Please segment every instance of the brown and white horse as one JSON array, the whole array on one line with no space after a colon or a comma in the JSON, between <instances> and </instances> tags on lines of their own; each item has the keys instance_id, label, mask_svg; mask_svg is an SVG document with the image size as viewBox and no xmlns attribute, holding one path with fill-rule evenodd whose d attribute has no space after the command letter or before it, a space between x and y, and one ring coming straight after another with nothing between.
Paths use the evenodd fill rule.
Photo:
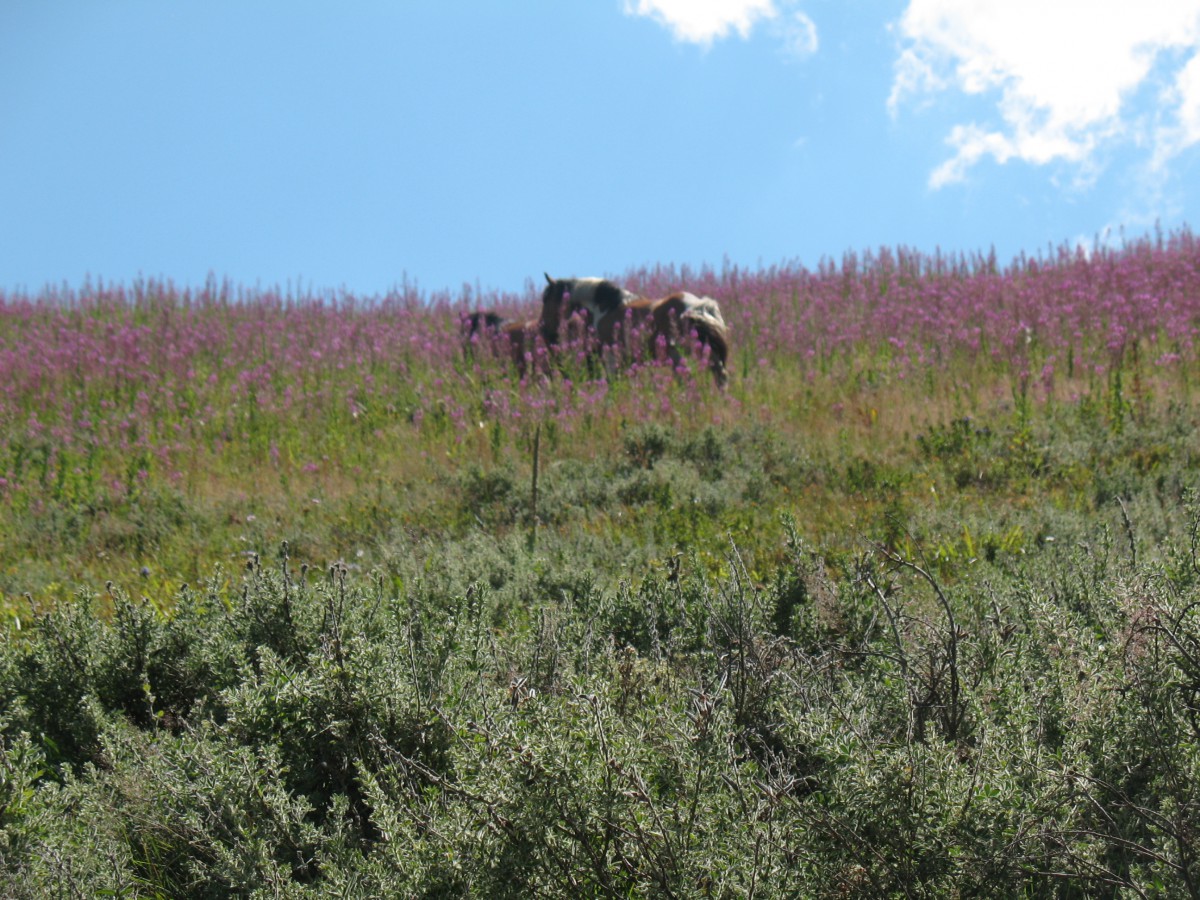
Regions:
<instances>
[{"instance_id":1,"label":"brown and white horse","mask_svg":"<svg viewBox=\"0 0 1200 900\"><path fill-rule=\"evenodd\" d=\"M586 311L594 328L601 347L632 349L628 342L631 335L644 330L653 351L661 342L675 367L681 362L680 343L693 333L701 345L708 348L709 366L718 388L724 389L728 379L727 366L729 350L728 330L716 300L684 292L675 293L660 299L651 299L638 296L605 279L593 278L553 279L546 273L547 286L543 293L542 334L557 333L561 323L580 310Z\"/></svg>"}]
</instances>

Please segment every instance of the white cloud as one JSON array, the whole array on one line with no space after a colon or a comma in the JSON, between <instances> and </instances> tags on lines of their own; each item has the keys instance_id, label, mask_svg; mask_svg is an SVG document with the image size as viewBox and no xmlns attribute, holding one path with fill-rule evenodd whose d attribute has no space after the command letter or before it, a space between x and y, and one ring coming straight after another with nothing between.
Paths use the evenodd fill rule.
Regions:
<instances>
[{"instance_id":1,"label":"white cloud","mask_svg":"<svg viewBox=\"0 0 1200 900\"><path fill-rule=\"evenodd\" d=\"M774 0L623 0L624 12L628 14L650 17L669 29L677 40L705 45L726 37L734 30L743 38L747 38L757 21L773 19L777 16Z\"/></svg>"},{"instance_id":2,"label":"white cloud","mask_svg":"<svg viewBox=\"0 0 1200 900\"><path fill-rule=\"evenodd\" d=\"M897 115L900 101L908 96L926 93L935 93L947 87L947 81L936 72L932 64L927 58L910 47L902 51L895 65L895 78L887 106L893 117Z\"/></svg>"},{"instance_id":3,"label":"white cloud","mask_svg":"<svg viewBox=\"0 0 1200 900\"><path fill-rule=\"evenodd\" d=\"M769 33L781 46L783 55L790 60L804 60L817 52L819 45L817 26L811 17L798 8L798 0L621 0L625 15L648 17L668 29L676 40L708 47L715 41L726 38L734 33L745 40L760 22L766 23Z\"/></svg>"},{"instance_id":4,"label":"white cloud","mask_svg":"<svg viewBox=\"0 0 1200 900\"><path fill-rule=\"evenodd\" d=\"M816 53L819 48L818 34L815 22L802 11L797 10L788 15L779 18L775 27L776 32L783 45L785 53L794 59L804 59Z\"/></svg>"},{"instance_id":5,"label":"white cloud","mask_svg":"<svg viewBox=\"0 0 1200 900\"><path fill-rule=\"evenodd\" d=\"M1163 106L1177 110L1174 120L1159 127L1154 158L1154 169L1163 166L1172 158L1191 145L1200 143L1200 51L1178 70L1174 84L1163 92Z\"/></svg>"},{"instance_id":6,"label":"white cloud","mask_svg":"<svg viewBox=\"0 0 1200 900\"><path fill-rule=\"evenodd\" d=\"M1117 139L1156 145L1162 162L1200 140L1200 63L1189 53L1200 47L1200 0L978 0L911 0L898 25L901 47L888 106L894 117L904 102L914 98L925 100L952 87L968 95L995 96L998 122L959 124L947 136L955 154L932 173L929 184L935 188L964 179L970 168L987 156L1002 164L1013 159L1039 164L1062 160L1087 170L1097 147ZM1173 68L1177 70L1171 89L1158 92L1156 116L1132 116L1128 107L1134 95Z\"/></svg>"}]
</instances>

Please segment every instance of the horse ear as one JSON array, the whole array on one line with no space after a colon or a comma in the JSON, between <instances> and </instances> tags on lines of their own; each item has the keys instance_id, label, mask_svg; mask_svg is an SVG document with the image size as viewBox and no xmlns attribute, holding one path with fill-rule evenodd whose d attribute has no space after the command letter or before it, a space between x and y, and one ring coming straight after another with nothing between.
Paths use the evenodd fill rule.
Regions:
<instances>
[{"instance_id":1,"label":"horse ear","mask_svg":"<svg viewBox=\"0 0 1200 900\"><path fill-rule=\"evenodd\" d=\"M549 274L544 272L544 275L548 283L548 284L552 285L555 283L554 281Z\"/></svg>"}]
</instances>

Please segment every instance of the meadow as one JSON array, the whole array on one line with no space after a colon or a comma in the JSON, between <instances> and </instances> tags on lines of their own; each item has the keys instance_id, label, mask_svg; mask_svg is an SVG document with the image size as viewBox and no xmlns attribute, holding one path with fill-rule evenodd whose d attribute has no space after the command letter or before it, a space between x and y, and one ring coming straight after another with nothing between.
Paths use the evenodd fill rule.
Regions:
<instances>
[{"instance_id":1,"label":"meadow","mask_svg":"<svg viewBox=\"0 0 1200 900\"><path fill-rule=\"evenodd\" d=\"M1200 374L1200 243L1187 229L1110 246L1052 248L1013 261L885 248L806 266L634 269L618 280L645 296L685 289L719 298L732 338L731 384L721 393L698 362L678 373L649 353L618 374L592 364L581 344L533 351L524 377L486 337L464 342L462 317L480 307L536 319L540 292L427 294L407 284L382 297L247 290L214 280L197 289L155 281L0 294L0 816L0 894L16 897L369 897L1198 896L1200 889L1200 450L1193 385Z\"/></svg>"}]
</instances>

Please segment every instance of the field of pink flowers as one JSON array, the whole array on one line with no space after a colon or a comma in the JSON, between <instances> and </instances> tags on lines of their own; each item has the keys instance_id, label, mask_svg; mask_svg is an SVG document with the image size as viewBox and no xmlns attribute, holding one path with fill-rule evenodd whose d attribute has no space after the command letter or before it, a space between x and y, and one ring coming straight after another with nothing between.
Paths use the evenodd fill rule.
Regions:
<instances>
[{"instance_id":1,"label":"field of pink flowers","mask_svg":"<svg viewBox=\"0 0 1200 900\"><path fill-rule=\"evenodd\" d=\"M950 256L891 248L824 261L813 270L795 262L758 270L646 268L617 276L628 289L655 297L681 288L719 298L732 338L731 385L720 394L702 370L682 376L648 358L615 378L588 364L580 347L567 346L552 365L520 378L507 355L483 343L464 345L461 317L475 308L492 308L517 319L537 318L540 294L534 281L515 295L426 294L406 288L382 297L247 291L213 280L198 289L151 281L0 294L0 515L26 525L0 540L0 588L8 599L29 586L19 575L34 557L61 568L62 581L101 571L106 557L148 567L166 538L137 524L151 497L207 504L240 528L270 497L279 516L294 514L298 504L418 483L446 470L528 456L532 431L540 426L558 458L585 457L609 451L628 427L653 422L686 431L762 422L800 441L881 429L909 433L925 424L994 408L1092 400L1119 417L1134 405L1189 398L1200 360L1200 241L1185 229L1113 248L1066 247L1001 265L992 255ZM195 565L228 556L228 547L195 552Z\"/></svg>"}]
</instances>

